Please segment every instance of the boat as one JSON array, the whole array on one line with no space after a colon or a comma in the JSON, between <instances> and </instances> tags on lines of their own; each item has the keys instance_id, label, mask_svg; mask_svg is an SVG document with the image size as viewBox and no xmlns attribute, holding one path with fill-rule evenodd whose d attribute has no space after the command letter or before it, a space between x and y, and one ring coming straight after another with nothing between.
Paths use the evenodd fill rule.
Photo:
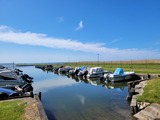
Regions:
<instances>
[{"instance_id":1,"label":"boat","mask_svg":"<svg viewBox=\"0 0 160 120\"><path fill-rule=\"evenodd\" d=\"M79 67L75 67L74 69L69 70L69 75L74 76L75 76L79 73L80 69Z\"/></svg>"},{"instance_id":2,"label":"boat","mask_svg":"<svg viewBox=\"0 0 160 120\"><path fill-rule=\"evenodd\" d=\"M0 73L0 78L4 79L5 80L12 79L17 80L15 79L20 79L20 77L16 72L16 71L9 69L3 69L5 70L1 70Z\"/></svg>"},{"instance_id":3,"label":"boat","mask_svg":"<svg viewBox=\"0 0 160 120\"><path fill-rule=\"evenodd\" d=\"M0 87L4 87L8 88L18 85L18 86L22 86L26 83L24 81L20 79L16 80L12 79L8 80L0 79Z\"/></svg>"},{"instance_id":4,"label":"boat","mask_svg":"<svg viewBox=\"0 0 160 120\"><path fill-rule=\"evenodd\" d=\"M86 77L86 76L88 73L88 67L82 66L79 70L78 74L76 75L79 77Z\"/></svg>"},{"instance_id":5,"label":"boat","mask_svg":"<svg viewBox=\"0 0 160 120\"><path fill-rule=\"evenodd\" d=\"M9 97L18 96L19 94L18 93L14 91L9 89L3 88L0 87L0 99L3 98Z\"/></svg>"},{"instance_id":6,"label":"boat","mask_svg":"<svg viewBox=\"0 0 160 120\"><path fill-rule=\"evenodd\" d=\"M12 86L10 87L17 85L24 85L23 79L22 81L20 78L14 70L8 69L4 69L0 71L0 87L5 87Z\"/></svg>"},{"instance_id":7,"label":"boat","mask_svg":"<svg viewBox=\"0 0 160 120\"><path fill-rule=\"evenodd\" d=\"M0 71L4 69L5 67L2 65L0 65Z\"/></svg>"},{"instance_id":8,"label":"boat","mask_svg":"<svg viewBox=\"0 0 160 120\"><path fill-rule=\"evenodd\" d=\"M58 73L66 74L67 73L71 70L74 69L69 66L66 66L62 68L59 68Z\"/></svg>"},{"instance_id":9,"label":"boat","mask_svg":"<svg viewBox=\"0 0 160 120\"><path fill-rule=\"evenodd\" d=\"M103 68L101 67L91 67L88 72L87 77L88 78L100 78L98 77L103 76L104 72Z\"/></svg>"},{"instance_id":10,"label":"boat","mask_svg":"<svg viewBox=\"0 0 160 120\"><path fill-rule=\"evenodd\" d=\"M34 79L26 74L22 74L22 71L18 70L19 69L14 70L10 69L3 69L5 70L1 70L0 73L0 87L14 86L16 85L21 86L25 84L25 83L29 83L33 82L32 79Z\"/></svg>"},{"instance_id":11,"label":"boat","mask_svg":"<svg viewBox=\"0 0 160 120\"><path fill-rule=\"evenodd\" d=\"M14 86L9 88L5 87L0 87L0 101L2 99L13 98L18 96L22 97L26 97L26 96L30 97L31 96L33 92L33 88L31 84L29 83L26 84L22 86Z\"/></svg>"},{"instance_id":12,"label":"boat","mask_svg":"<svg viewBox=\"0 0 160 120\"><path fill-rule=\"evenodd\" d=\"M122 81L133 80L135 75L135 73L131 71L132 72L124 72L122 68L115 68L117 69L113 72L115 73L108 74L107 77L109 81L113 81L117 82L118 81Z\"/></svg>"}]
</instances>

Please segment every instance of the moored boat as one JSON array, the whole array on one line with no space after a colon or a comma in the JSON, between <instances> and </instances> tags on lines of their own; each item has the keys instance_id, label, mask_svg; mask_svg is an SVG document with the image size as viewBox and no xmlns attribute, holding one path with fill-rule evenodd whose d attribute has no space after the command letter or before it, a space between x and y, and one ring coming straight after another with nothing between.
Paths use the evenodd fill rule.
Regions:
<instances>
[{"instance_id":1,"label":"moored boat","mask_svg":"<svg viewBox=\"0 0 160 120\"><path fill-rule=\"evenodd\" d=\"M113 81L117 82L118 81L122 81L133 80L135 75L135 73L131 71L132 72L124 72L122 68L116 68L115 72L111 74L107 74L109 75L107 77L109 81Z\"/></svg>"},{"instance_id":2,"label":"moored boat","mask_svg":"<svg viewBox=\"0 0 160 120\"><path fill-rule=\"evenodd\" d=\"M87 73L87 78L97 78L103 75L104 73L104 71L102 67L91 67L89 70L88 75Z\"/></svg>"},{"instance_id":3,"label":"moored boat","mask_svg":"<svg viewBox=\"0 0 160 120\"><path fill-rule=\"evenodd\" d=\"M26 74L22 74L22 71L18 69L12 70L13 69L9 69L3 68L5 69L1 69L0 74L0 87L14 86L16 85L21 86L27 83L29 83L33 82L32 79L34 79Z\"/></svg>"}]
</instances>

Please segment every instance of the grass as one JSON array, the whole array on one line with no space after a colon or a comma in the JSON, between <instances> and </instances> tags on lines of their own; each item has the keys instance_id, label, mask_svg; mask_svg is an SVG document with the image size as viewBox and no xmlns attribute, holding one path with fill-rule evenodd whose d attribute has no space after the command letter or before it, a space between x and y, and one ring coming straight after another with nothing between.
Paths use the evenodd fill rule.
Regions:
<instances>
[{"instance_id":1,"label":"grass","mask_svg":"<svg viewBox=\"0 0 160 120\"><path fill-rule=\"evenodd\" d=\"M124 71L134 71L135 73L139 73L143 74L142 73L146 74L150 73L148 74L159 74L160 72L160 64L159 62L157 63L152 62L148 63L133 63L135 62L130 63L126 62L127 63L123 62L98 62L100 63L94 62L75 62L71 63L57 64L53 64L53 66L58 66L63 65L68 66L66 65L73 67L77 67L77 66L81 67L82 66L90 66L88 67L100 66L105 70L110 70L108 71L114 72L115 69L119 67L123 68Z\"/></svg>"},{"instance_id":2,"label":"grass","mask_svg":"<svg viewBox=\"0 0 160 120\"><path fill-rule=\"evenodd\" d=\"M144 92L141 96L137 96L137 101L142 102L156 103L160 104L160 78L157 78L153 79L149 81L148 82L146 86L144 88Z\"/></svg>"},{"instance_id":3,"label":"grass","mask_svg":"<svg viewBox=\"0 0 160 120\"><path fill-rule=\"evenodd\" d=\"M22 116L24 112L25 105L23 104L21 100L17 100L13 101L10 101L0 102L0 120L22 120Z\"/></svg>"}]
</instances>

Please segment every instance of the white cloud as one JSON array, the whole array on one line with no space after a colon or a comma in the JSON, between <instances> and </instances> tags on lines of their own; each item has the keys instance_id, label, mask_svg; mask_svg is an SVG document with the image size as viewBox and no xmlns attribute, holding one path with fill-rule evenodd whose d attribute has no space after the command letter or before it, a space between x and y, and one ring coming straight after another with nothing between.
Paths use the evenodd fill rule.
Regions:
<instances>
[{"instance_id":1,"label":"white cloud","mask_svg":"<svg viewBox=\"0 0 160 120\"><path fill-rule=\"evenodd\" d=\"M82 19L79 23L78 27L74 30L77 31L83 28L84 27Z\"/></svg>"},{"instance_id":2,"label":"white cloud","mask_svg":"<svg viewBox=\"0 0 160 120\"><path fill-rule=\"evenodd\" d=\"M8 29L8 27L2 27L5 29L0 29L0 41L6 42L10 42L20 44L34 45L38 46L42 46L54 48L60 48L73 50L77 51L94 52L99 52L104 50L105 49L101 44L97 43L98 44L88 43L83 43L75 40L67 39L57 38L49 37L45 34L36 33L26 32L16 32L11 29Z\"/></svg>"},{"instance_id":3,"label":"white cloud","mask_svg":"<svg viewBox=\"0 0 160 120\"><path fill-rule=\"evenodd\" d=\"M101 61L102 59L106 60L108 59L115 60L134 59L146 59L152 58L152 59L156 58L160 58L160 53L159 51L151 50L146 50L140 49L142 50L136 49L122 49L112 48L108 48L104 46L106 44L102 43L84 43L76 40L59 38L49 37L45 34L35 33L30 32L26 32L16 31L12 29L7 26L0 26L0 41L26 45L41 46L53 48L66 49L76 51L86 52L94 54L100 53L100 57Z\"/></svg>"}]
</instances>

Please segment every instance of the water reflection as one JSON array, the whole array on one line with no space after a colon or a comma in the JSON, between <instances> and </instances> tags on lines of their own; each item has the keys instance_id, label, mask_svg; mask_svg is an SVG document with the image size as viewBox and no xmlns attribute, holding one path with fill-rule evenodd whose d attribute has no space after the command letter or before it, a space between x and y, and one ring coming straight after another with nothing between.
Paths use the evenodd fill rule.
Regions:
<instances>
[{"instance_id":1,"label":"water reflection","mask_svg":"<svg viewBox=\"0 0 160 120\"><path fill-rule=\"evenodd\" d=\"M45 92L50 89L53 89L67 86L71 86L77 84L76 82L72 80L68 80L68 79L64 77L63 80L60 76L60 78L52 79L47 79L44 81L35 81L34 83L34 87L35 89L33 90L38 91Z\"/></svg>"},{"instance_id":2,"label":"water reflection","mask_svg":"<svg viewBox=\"0 0 160 120\"><path fill-rule=\"evenodd\" d=\"M84 106L85 100L85 96L81 95L77 95L77 96L80 100L80 101Z\"/></svg>"},{"instance_id":3,"label":"water reflection","mask_svg":"<svg viewBox=\"0 0 160 120\"><path fill-rule=\"evenodd\" d=\"M87 79L80 77L70 76L67 78L71 78L77 82L83 82L87 84L90 84L96 86L101 86L106 88L107 89L114 89L118 88L122 90L127 86L127 82L112 82L114 81L110 82L104 81L98 78L91 79Z\"/></svg>"},{"instance_id":4,"label":"water reflection","mask_svg":"<svg viewBox=\"0 0 160 120\"><path fill-rule=\"evenodd\" d=\"M38 92L42 92L42 103L49 119L50 120L85 120L83 119L90 120L115 120L120 119L118 120L130 119L130 109L126 100L125 101L128 91L128 90L126 86L127 84L126 82L120 83L105 82L98 79L93 80L69 76L63 75L54 74L53 72L45 72L39 69L35 69L34 67L22 67L22 69L26 73L34 77L34 83L33 81L34 90Z\"/></svg>"}]
</instances>

